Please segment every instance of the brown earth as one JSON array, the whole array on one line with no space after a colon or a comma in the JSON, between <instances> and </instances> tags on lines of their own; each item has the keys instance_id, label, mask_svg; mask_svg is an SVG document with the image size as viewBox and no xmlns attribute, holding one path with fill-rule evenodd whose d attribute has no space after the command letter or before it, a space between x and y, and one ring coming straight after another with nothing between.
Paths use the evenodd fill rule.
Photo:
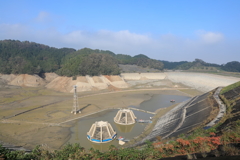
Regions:
<instances>
[{"instance_id":1,"label":"brown earth","mask_svg":"<svg viewBox=\"0 0 240 160\"><path fill-rule=\"evenodd\" d=\"M103 83L102 79L98 76L94 76L92 77L94 82L97 83Z\"/></svg>"},{"instance_id":2,"label":"brown earth","mask_svg":"<svg viewBox=\"0 0 240 160\"><path fill-rule=\"evenodd\" d=\"M59 76L55 73L44 73L44 79L48 82L50 82Z\"/></svg>"},{"instance_id":3,"label":"brown earth","mask_svg":"<svg viewBox=\"0 0 240 160\"><path fill-rule=\"evenodd\" d=\"M45 80L44 80L40 77L37 75L35 75L21 74L17 76L8 84L13 85L22 86L35 87L44 86L46 84Z\"/></svg>"},{"instance_id":4,"label":"brown earth","mask_svg":"<svg viewBox=\"0 0 240 160\"><path fill-rule=\"evenodd\" d=\"M155 83L149 86L160 87L165 80L171 81L172 84L180 83L194 88L200 91L205 92L209 91L219 86L225 86L233 83L240 80L239 78L227 76L222 76L210 74L198 73L173 72L162 72L160 73L125 73L120 75L116 75L108 76L110 75L98 76L92 76L94 77L86 76L77 76L75 81L73 77L67 77L59 76L54 73L46 73L43 75L44 79L36 75L29 75L25 74L15 75L6 75L0 74L0 87L5 85L8 83L9 85L24 86L35 87L44 86L47 88L62 92L73 92L73 86L76 85L78 86L77 91L80 92L92 91L101 90L106 90L109 88L111 91L112 86L119 88L128 88L133 86L131 85L136 83L140 88L144 88L143 83L152 83L151 80ZM132 81L130 84L127 82Z\"/></svg>"},{"instance_id":5,"label":"brown earth","mask_svg":"<svg viewBox=\"0 0 240 160\"><path fill-rule=\"evenodd\" d=\"M122 80L119 76L115 76L111 75L113 76L105 75L103 76L108 79L108 80L112 82L117 81L122 81Z\"/></svg>"}]
</instances>

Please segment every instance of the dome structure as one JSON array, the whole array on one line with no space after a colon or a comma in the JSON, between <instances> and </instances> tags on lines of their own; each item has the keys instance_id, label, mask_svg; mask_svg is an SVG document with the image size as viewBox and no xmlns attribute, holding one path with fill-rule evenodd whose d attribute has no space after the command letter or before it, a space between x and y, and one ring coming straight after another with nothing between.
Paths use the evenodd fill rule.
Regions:
<instances>
[{"instance_id":1,"label":"dome structure","mask_svg":"<svg viewBox=\"0 0 240 160\"><path fill-rule=\"evenodd\" d=\"M94 123L91 127L89 131L88 133L87 131L87 138L91 141L97 143L104 143L109 142L116 138L116 133L113 129L111 125L111 124L106 121L98 121Z\"/></svg>"},{"instance_id":2,"label":"dome structure","mask_svg":"<svg viewBox=\"0 0 240 160\"><path fill-rule=\"evenodd\" d=\"M121 125L130 125L135 123L136 116L134 114L132 110L128 109L120 109L114 118L114 122Z\"/></svg>"}]
</instances>

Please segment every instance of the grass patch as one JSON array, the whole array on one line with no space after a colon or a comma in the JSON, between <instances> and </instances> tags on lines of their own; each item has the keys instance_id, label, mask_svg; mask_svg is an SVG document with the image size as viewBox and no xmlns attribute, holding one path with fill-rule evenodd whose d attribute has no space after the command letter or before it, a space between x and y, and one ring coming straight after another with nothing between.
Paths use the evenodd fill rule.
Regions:
<instances>
[{"instance_id":1,"label":"grass patch","mask_svg":"<svg viewBox=\"0 0 240 160\"><path fill-rule=\"evenodd\" d=\"M222 89L220 93L221 95L231 90L240 86L240 81L238 82L237 82L231 85L227 86Z\"/></svg>"}]
</instances>

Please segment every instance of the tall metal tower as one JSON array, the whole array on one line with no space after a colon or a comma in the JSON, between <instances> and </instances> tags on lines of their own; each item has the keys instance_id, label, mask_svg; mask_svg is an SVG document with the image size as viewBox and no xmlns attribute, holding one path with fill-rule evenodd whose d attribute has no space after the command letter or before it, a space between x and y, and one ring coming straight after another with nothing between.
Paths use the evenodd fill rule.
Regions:
<instances>
[{"instance_id":1,"label":"tall metal tower","mask_svg":"<svg viewBox=\"0 0 240 160\"><path fill-rule=\"evenodd\" d=\"M77 114L75 113L81 113L80 109L79 111L78 101L77 90L77 86L75 85L73 86L74 90L74 94L73 103L73 107L71 113Z\"/></svg>"}]
</instances>

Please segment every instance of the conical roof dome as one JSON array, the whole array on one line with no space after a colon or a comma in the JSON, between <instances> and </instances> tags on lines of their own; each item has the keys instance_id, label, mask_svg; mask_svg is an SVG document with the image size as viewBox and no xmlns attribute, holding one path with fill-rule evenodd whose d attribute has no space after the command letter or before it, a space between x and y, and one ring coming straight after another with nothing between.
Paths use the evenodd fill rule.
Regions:
<instances>
[{"instance_id":1,"label":"conical roof dome","mask_svg":"<svg viewBox=\"0 0 240 160\"><path fill-rule=\"evenodd\" d=\"M132 110L128 109L120 109L114 118L114 122L118 124L125 125L130 125L135 123L136 116L134 114Z\"/></svg>"},{"instance_id":2,"label":"conical roof dome","mask_svg":"<svg viewBox=\"0 0 240 160\"><path fill-rule=\"evenodd\" d=\"M116 133L113 129L111 125L111 124L106 121L98 121L94 123L91 127L89 131L88 133L87 131L87 138L91 141L97 143L105 143L111 141L115 138L116 138Z\"/></svg>"}]
</instances>

